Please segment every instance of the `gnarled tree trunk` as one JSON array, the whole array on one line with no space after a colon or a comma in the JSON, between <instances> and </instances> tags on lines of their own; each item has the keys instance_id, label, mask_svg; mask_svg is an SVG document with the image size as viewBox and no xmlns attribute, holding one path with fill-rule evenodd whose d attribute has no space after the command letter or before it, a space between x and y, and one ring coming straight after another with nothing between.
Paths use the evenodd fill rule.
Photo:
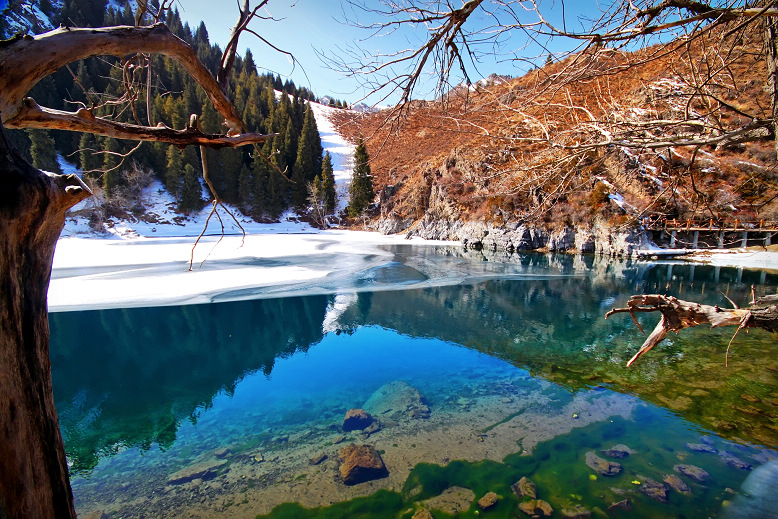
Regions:
<instances>
[{"instance_id":1,"label":"gnarled tree trunk","mask_svg":"<svg viewBox=\"0 0 778 519\"><path fill-rule=\"evenodd\" d=\"M63 518L76 517L69 483L64 448L53 400L49 354L49 330L46 304L53 254L68 209L91 194L75 175L55 175L42 172L32 167L9 144L0 125L0 467L0 518Z\"/></svg>"}]
</instances>

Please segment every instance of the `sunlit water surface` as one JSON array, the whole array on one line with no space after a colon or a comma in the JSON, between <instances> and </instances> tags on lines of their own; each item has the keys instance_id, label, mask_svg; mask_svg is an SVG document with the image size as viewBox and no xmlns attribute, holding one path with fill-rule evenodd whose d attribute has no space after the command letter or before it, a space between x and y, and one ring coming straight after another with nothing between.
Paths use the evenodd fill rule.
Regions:
<instances>
[{"instance_id":1,"label":"sunlit water surface","mask_svg":"<svg viewBox=\"0 0 778 519\"><path fill-rule=\"evenodd\" d=\"M574 256L520 256L489 258L451 248L431 251L410 246L393 248L394 262L362 274L346 291L331 294L194 305L51 314L53 383L78 512L125 517L408 517L428 508L434 517L522 517L519 505L532 499L518 496L510 487L525 475L537 486L537 497L555 509L555 516L646 517L775 517L776 504L778 427L778 367L773 338L759 331L737 336L725 367L724 355L733 330L693 329L669 338L630 369L624 366L645 338L625 315L604 319L605 312L637 293L667 293L711 304L747 303L752 284L758 294L775 293L778 276L769 273L698 266L597 261ZM354 485L345 485L339 469L341 450L350 444L374 446L389 475ZM376 423L366 431L343 431L346 411L364 407ZM592 454L622 467L616 475L603 475L586 464ZM430 280L430 264L439 272L456 270L461 280L437 285ZM701 482L684 474L679 465L699 467L710 475ZM490 491L500 496L495 506L483 511L477 501ZM602 452L618 444L631 452L621 459ZM659 318L644 314L642 324L650 330ZM663 482L682 480L689 493ZM423 282L423 288L402 288Z\"/></svg>"}]
</instances>

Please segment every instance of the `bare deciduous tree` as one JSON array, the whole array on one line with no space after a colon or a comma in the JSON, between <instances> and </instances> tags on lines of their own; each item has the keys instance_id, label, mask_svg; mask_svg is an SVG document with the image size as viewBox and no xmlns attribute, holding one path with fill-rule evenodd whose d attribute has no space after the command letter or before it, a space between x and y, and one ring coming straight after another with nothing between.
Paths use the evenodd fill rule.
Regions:
<instances>
[{"instance_id":1,"label":"bare deciduous tree","mask_svg":"<svg viewBox=\"0 0 778 519\"><path fill-rule=\"evenodd\" d=\"M708 193L702 193L695 182L694 165L706 148L719 149L748 142L773 142L778 153L778 0L617 0L597 4L602 10L589 17L568 18L565 1L469 0L457 5L430 0L385 1L379 7L353 0L345 12L348 23L370 32L367 42L344 50L343 56L329 61L332 67L351 77L361 79L364 87L381 102L397 97L399 105L383 115L384 140L402 125L403 117L414 109L413 95L434 93L444 108L435 113L440 130L479 135L479 145L493 155L503 155L512 166L488 178L502 194L520 192L535 205L522 215L531 221L581 186L578 171L596 166L597 159L616 152L634 162L685 162L688 167L660 184L662 190L643 212L662 197L685 197L689 206L717 216ZM624 312L661 311L664 319L631 362L658 343L667 332L703 322L763 328L774 332L778 306L772 304L748 311L726 312L727 322L718 321L717 310L655 296L636 296ZM470 88L455 88L461 80L468 86L486 55L529 65L531 70L511 90L482 87L480 99L469 95ZM667 64L665 80L645 85L643 105L613 96L612 91L625 76L641 82L639 70L653 63ZM379 37L410 27L419 37L419 42L395 51L374 52L367 50ZM570 51L554 54L548 49L559 40L569 42ZM767 86L766 96L749 84L757 73ZM746 100L744 92L758 93Z\"/></svg>"}]
</instances>

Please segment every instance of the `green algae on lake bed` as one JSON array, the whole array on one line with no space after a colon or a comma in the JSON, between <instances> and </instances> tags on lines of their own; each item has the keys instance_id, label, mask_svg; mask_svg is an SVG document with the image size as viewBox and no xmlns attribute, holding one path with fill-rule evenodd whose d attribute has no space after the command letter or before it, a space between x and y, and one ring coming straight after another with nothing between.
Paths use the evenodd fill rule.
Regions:
<instances>
[{"instance_id":1,"label":"green algae on lake bed","mask_svg":"<svg viewBox=\"0 0 778 519\"><path fill-rule=\"evenodd\" d=\"M765 453L757 448L732 444L717 438L703 437L702 441L716 452L697 452L690 448L701 441L698 432L659 409L649 406L639 406L632 421L618 417L586 426L537 445L532 455L517 453L508 456L501 462L486 460L476 462L452 461L445 466L423 463L415 466L400 492L381 490L372 495L338 503L331 506L308 509L296 504L284 504L257 519L317 519L342 517L355 518L410 518L419 510L427 507L430 500L449 489L459 487L471 490L474 497L465 509L455 515L461 518L510 518L521 517L517 507L523 500L510 488L523 477L529 478L537 487L537 497L549 503L555 511L584 509L596 516L643 518L666 517L714 517L731 504L750 470L730 466L723 452L756 466L767 460ZM592 451L607 458L603 451L624 440L639 448L626 457L614 460L622 465L621 473L613 477L598 476L585 462L586 453ZM667 502L661 502L644 494L640 488L650 480L660 482L670 475L679 476L691 490L688 496L667 487ZM679 473L673 468L681 464L698 466L710 475L702 483ZM476 501L490 491L499 495L498 504L484 512L480 509ZM631 510L607 509L612 505L627 499ZM447 511L431 508L431 513L434 518L452 517Z\"/></svg>"}]
</instances>

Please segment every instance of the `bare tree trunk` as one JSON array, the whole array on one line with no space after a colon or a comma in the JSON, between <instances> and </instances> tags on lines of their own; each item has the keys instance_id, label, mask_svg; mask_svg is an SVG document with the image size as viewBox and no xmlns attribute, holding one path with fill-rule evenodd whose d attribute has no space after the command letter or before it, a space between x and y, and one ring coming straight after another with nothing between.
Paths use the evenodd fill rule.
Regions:
<instances>
[{"instance_id":1,"label":"bare tree trunk","mask_svg":"<svg viewBox=\"0 0 778 519\"><path fill-rule=\"evenodd\" d=\"M765 56L767 67L767 87L771 102L771 112L773 124L773 132L775 140L775 146L777 156L778 154L778 19L775 17L766 17L764 20L764 36Z\"/></svg>"},{"instance_id":2,"label":"bare tree trunk","mask_svg":"<svg viewBox=\"0 0 778 519\"><path fill-rule=\"evenodd\" d=\"M63 225L66 210L90 195L89 191L75 175L64 176L44 173L32 167L10 146L0 124L0 466L0 518L68 518L75 517L64 448L53 399L49 355L49 330L47 314L47 295L55 246Z\"/></svg>"}]
</instances>

